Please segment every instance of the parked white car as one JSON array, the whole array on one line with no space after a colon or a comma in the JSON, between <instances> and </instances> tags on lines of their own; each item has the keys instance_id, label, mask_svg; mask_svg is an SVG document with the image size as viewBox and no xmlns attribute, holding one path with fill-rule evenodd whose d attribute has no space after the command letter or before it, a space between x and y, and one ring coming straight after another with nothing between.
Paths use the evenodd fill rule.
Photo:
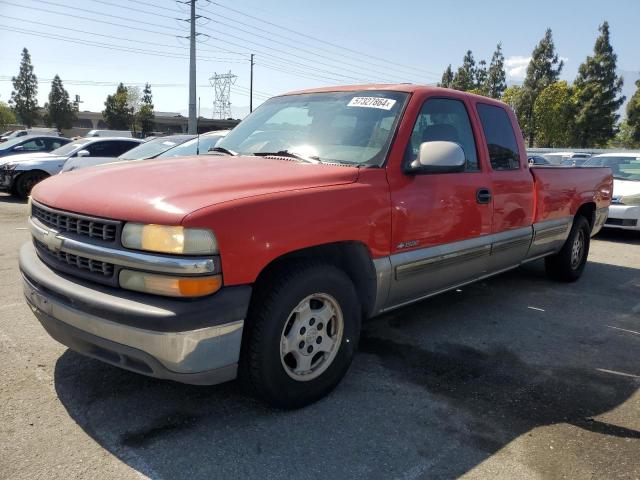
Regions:
<instances>
[{"instance_id":1,"label":"parked white car","mask_svg":"<svg viewBox=\"0 0 640 480\"><path fill-rule=\"evenodd\" d=\"M84 137L115 137L128 138L132 138L131 132L127 130L90 130Z\"/></svg>"},{"instance_id":2,"label":"parked white car","mask_svg":"<svg viewBox=\"0 0 640 480\"><path fill-rule=\"evenodd\" d=\"M37 127L29 129L23 129L6 132L0 137L0 142L4 142L16 138L29 135L39 135L56 136L60 136L60 133L54 128L50 128Z\"/></svg>"},{"instance_id":3,"label":"parked white car","mask_svg":"<svg viewBox=\"0 0 640 480\"><path fill-rule=\"evenodd\" d=\"M565 151L561 152L546 153L542 156L547 159L552 165L563 166L582 166L590 157L591 159L591 154L582 152L569 152Z\"/></svg>"},{"instance_id":4,"label":"parked white car","mask_svg":"<svg viewBox=\"0 0 640 480\"><path fill-rule=\"evenodd\" d=\"M636 153L610 153L594 156L582 166L587 167L598 167L607 166L612 169L614 182L612 202L609 208L608 218L604 226L612 228L640 231L640 152Z\"/></svg>"},{"instance_id":5,"label":"parked white car","mask_svg":"<svg viewBox=\"0 0 640 480\"><path fill-rule=\"evenodd\" d=\"M5 190L22 198L27 198L34 185L48 177L59 173L67 159L77 157L116 157L140 144L143 140L128 138L83 138L71 142L49 153L22 154L14 158L8 156L9 160L0 166L0 190Z\"/></svg>"}]
</instances>

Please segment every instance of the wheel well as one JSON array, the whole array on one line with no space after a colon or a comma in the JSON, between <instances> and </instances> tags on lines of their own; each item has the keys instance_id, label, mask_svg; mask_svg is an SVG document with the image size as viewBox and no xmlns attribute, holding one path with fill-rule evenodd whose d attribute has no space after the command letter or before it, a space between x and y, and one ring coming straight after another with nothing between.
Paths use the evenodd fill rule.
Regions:
<instances>
[{"instance_id":1,"label":"wheel well","mask_svg":"<svg viewBox=\"0 0 640 480\"><path fill-rule=\"evenodd\" d=\"M20 178L26 174L35 173L39 173L44 175L49 178L50 174L43 170L38 169L34 169L32 170L26 170L21 172L13 178L13 184L14 186L17 182L19 178Z\"/></svg>"},{"instance_id":2,"label":"wheel well","mask_svg":"<svg viewBox=\"0 0 640 480\"><path fill-rule=\"evenodd\" d=\"M589 223L591 231L594 226L595 222L595 218L596 206L593 202L582 204L574 216L584 216Z\"/></svg>"},{"instance_id":3,"label":"wheel well","mask_svg":"<svg viewBox=\"0 0 640 480\"><path fill-rule=\"evenodd\" d=\"M333 265L344 271L349 277L355 286L361 305L364 318L370 316L375 302L376 282L375 270L367 247L359 242L338 242L311 247L288 253L272 261L261 271L256 280L254 292L260 296L261 287L269 284L271 278L283 268L298 262L311 260Z\"/></svg>"}]
</instances>

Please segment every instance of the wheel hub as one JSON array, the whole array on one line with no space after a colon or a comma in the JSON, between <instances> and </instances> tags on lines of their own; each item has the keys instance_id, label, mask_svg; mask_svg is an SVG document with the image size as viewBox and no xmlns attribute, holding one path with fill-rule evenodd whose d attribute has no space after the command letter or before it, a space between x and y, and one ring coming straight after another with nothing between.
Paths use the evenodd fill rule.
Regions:
<instances>
[{"instance_id":1,"label":"wheel hub","mask_svg":"<svg viewBox=\"0 0 640 480\"><path fill-rule=\"evenodd\" d=\"M307 381L318 377L331 365L339 349L343 334L344 324L341 308L335 298L325 293L317 293L308 296L304 299L292 310L282 332L280 350L281 363L288 375L298 381Z\"/></svg>"}]
</instances>

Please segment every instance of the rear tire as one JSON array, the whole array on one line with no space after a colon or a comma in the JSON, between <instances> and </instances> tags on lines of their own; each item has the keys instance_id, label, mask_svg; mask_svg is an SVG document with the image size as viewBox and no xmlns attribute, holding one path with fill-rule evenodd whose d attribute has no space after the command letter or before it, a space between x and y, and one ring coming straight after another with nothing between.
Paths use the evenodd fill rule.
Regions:
<instances>
[{"instance_id":1,"label":"rear tire","mask_svg":"<svg viewBox=\"0 0 640 480\"><path fill-rule=\"evenodd\" d=\"M240 374L244 384L257 396L274 406L282 408L300 408L318 400L332 391L347 372L356 349L360 332L361 312L354 285L343 271L332 265L312 263L303 263L286 267L258 290L247 320L243 342Z\"/></svg>"},{"instance_id":2,"label":"rear tire","mask_svg":"<svg viewBox=\"0 0 640 480\"><path fill-rule=\"evenodd\" d=\"M15 189L17 196L23 199L27 199L30 194L33 187L38 183L48 177L46 173L34 171L30 172L26 172L22 174L16 179L15 184Z\"/></svg>"},{"instance_id":3,"label":"rear tire","mask_svg":"<svg viewBox=\"0 0 640 480\"><path fill-rule=\"evenodd\" d=\"M577 216L574 220L570 234L559 253L545 258L546 273L552 279L565 282L573 282L579 279L582 274L587 260L590 244L590 235L591 231L589 223L585 217L581 216Z\"/></svg>"}]
</instances>

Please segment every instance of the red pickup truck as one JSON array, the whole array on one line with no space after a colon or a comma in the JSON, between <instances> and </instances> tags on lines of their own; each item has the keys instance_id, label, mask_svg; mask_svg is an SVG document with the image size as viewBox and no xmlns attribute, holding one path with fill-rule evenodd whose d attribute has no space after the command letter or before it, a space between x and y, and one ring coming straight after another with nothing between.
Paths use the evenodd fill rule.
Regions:
<instances>
[{"instance_id":1,"label":"red pickup truck","mask_svg":"<svg viewBox=\"0 0 640 480\"><path fill-rule=\"evenodd\" d=\"M26 299L50 336L76 351L141 374L193 384L213 384L241 377L257 394L276 406L297 407L313 402L332 390L346 373L356 349L362 320L544 257L549 276L562 281L578 280L586 264L590 238L603 226L612 191L612 173L606 168L529 168L521 134L512 111L499 101L446 89L401 84L354 86L309 90L273 97L238 125L208 156L115 164L62 174L38 184L32 192L29 223L33 239L21 249L20 262Z\"/></svg>"}]
</instances>

